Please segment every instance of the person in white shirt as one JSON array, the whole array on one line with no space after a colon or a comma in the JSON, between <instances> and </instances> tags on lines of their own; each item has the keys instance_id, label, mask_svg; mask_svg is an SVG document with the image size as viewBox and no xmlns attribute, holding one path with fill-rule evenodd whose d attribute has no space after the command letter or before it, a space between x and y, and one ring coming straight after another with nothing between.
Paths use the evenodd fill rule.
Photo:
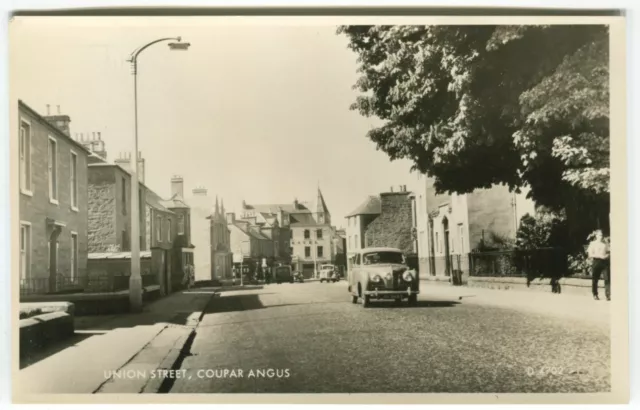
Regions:
<instances>
[{"instance_id":1,"label":"person in white shirt","mask_svg":"<svg viewBox=\"0 0 640 410\"><path fill-rule=\"evenodd\" d=\"M610 301L610 280L609 257L609 247L603 238L603 234L601 230L597 230L595 233L595 239L589 243L587 251L588 257L591 262L592 272L592 292L595 300L599 300L598 291L598 283L601 276L604 275L606 299Z\"/></svg>"}]
</instances>

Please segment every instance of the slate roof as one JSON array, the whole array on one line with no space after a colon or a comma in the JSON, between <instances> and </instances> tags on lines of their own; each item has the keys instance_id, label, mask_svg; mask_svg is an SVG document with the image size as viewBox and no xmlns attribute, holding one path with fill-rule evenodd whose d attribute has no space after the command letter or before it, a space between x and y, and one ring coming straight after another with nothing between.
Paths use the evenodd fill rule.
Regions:
<instances>
[{"instance_id":1,"label":"slate roof","mask_svg":"<svg viewBox=\"0 0 640 410\"><path fill-rule=\"evenodd\" d=\"M381 213L381 201L379 197L375 196L370 196L353 211L346 215L346 217L350 217L360 215L377 215Z\"/></svg>"},{"instance_id":2,"label":"slate roof","mask_svg":"<svg viewBox=\"0 0 640 410\"><path fill-rule=\"evenodd\" d=\"M290 226L309 226L309 225L313 226L318 225L313 216L309 213L302 213L298 214L294 214L290 215Z\"/></svg>"},{"instance_id":3,"label":"slate roof","mask_svg":"<svg viewBox=\"0 0 640 410\"><path fill-rule=\"evenodd\" d=\"M174 213L168 209L167 208L163 203L164 202L156 193L151 190L147 190L146 192L145 199L146 204L153 208L166 212L170 213Z\"/></svg>"},{"instance_id":4,"label":"slate roof","mask_svg":"<svg viewBox=\"0 0 640 410\"><path fill-rule=\"evenodd\" d=\"M165 207L170 208L190 208L182 198L176 194L176 195L172 196L169 200L165 200L161 202Z\"/></svg>"}]
</instances>

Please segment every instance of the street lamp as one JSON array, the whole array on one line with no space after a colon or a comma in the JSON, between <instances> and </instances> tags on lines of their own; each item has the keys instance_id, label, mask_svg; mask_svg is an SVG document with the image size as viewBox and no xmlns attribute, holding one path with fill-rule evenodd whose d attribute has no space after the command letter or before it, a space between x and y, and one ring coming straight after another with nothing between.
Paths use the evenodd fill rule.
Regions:
<instances>
[{"instance_id":1,"label":"street lamp","mask_svg":"<svg viewBox=\"0 0 640 410\"><path fill-rule=\"evenodd\" d=\"M134 114L135 128L133 154L131 157L131 238L131 272L129 284L129 288L130 308L132 312L140 312L142 309L142 280L140 272L140 221L138 167L138 118L137 95L137 72L138 56L146 49L154 44L166 41L176 41L169 44L170 50L187 50L190 44L181 42L181 37L163 38L153 41L142 46L133 51L130 57L127 61L131 63L134 80Z\"/></svg>"}]
</instances>

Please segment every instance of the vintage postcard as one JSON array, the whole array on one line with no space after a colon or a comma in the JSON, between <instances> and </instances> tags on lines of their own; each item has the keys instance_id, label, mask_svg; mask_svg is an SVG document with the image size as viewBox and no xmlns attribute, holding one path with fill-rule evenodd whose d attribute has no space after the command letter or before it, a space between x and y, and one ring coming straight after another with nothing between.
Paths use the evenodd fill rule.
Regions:
<instances>
[{"instance_id":1,"label":"vintage postcard","mask_svg":"<svg viewBox=\"0 0 640 410\"><path fill-rule=\"evenodd\" d=\"M629 396L628 342L625 57L625 18L619 13L553 16L430 15L397 17L381 15L280 15L115 16L104 11L94 15L13 15L10 25L11 141L13 377L14 402L75 403L626 403Z\"/></svg>"}]
</instances>

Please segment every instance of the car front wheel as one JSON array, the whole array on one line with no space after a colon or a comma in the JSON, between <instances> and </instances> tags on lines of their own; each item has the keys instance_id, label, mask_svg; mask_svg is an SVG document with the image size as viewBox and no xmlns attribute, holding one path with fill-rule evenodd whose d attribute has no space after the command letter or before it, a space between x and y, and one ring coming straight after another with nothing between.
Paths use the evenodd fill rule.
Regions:
<instances>
[{"instance_id":1,"label":"car front wheel","mask_svg":"<svg viewBox=\"0 0 640 410\"><path fill-rule=\"evenodd\" d=\"M358 302L358 297L354 295L352 295L352 304L357 304Z\"/></svg>"},{"instance_id":2,"label":"car front wheel","mask_svg":"<svg viewBox=\"0 0 640 410\"><path fill-rule=\"evenodd\" d=\"M362 302L363 308L369 308L371 304L371 301L370 296L366 295L365 294L362 298Z\"/></svg>"}]
</instances>

